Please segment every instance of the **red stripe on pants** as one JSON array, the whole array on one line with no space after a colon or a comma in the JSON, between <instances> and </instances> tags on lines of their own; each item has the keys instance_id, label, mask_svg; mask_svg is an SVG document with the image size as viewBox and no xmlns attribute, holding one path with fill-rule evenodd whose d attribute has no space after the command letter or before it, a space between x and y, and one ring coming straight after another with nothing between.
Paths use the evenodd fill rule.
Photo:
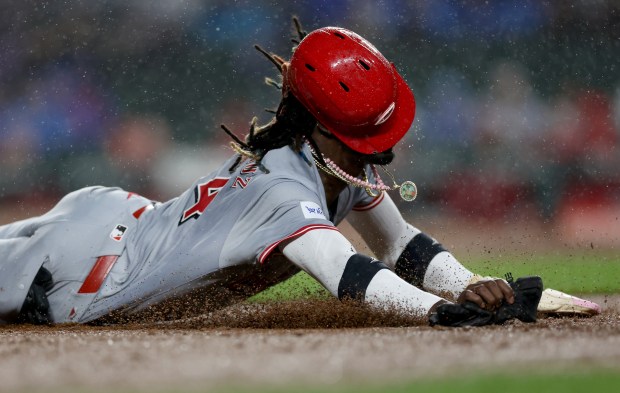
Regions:
<instances>
[{"instance_id":1,"label":"red stripe on pants","mask_svg":"<svg viewBox=\"0 0 620 393\"><path fill-rule=\"evenodd\" d=\"M119 257L115 255L109 255L107 256L100 256L97 260L78 292L84 294L90 294L98 292L100 288L112 267Z\"/></svg>"}]
</instances>

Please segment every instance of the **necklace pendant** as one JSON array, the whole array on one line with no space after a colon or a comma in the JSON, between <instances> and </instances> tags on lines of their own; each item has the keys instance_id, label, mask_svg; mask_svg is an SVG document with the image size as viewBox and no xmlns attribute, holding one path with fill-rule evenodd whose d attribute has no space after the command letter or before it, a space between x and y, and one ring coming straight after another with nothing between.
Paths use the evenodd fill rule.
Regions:
<instances>
[{"instance_id":1,"label":"necklace pendant","mask_svg":"<svg viewBox=\"0 0 620 393\"><path fill-rule=\"evenodd\" d=\"M402 183L399 188L399 192L402 199L408 202L410 202L416 199L417 195L418 192L417 187L413 182L408 180Z\"/></svg>"}]
</instances>

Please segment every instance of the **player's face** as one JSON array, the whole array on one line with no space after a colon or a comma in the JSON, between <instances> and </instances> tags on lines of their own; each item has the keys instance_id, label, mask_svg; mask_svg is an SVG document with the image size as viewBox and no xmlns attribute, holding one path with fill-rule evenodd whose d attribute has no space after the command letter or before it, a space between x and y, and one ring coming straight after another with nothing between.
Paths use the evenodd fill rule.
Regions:
<instances>
[{"instance_id":1,"label":"player's face","mask_svg":"<svg viewBox=\"0 0 620 393\"><path fill-rule=\"evenodd\" d=\"M312 136L318 146L320 151L325 157L330 159L349 174L356 176L361 174L365 165L364 156L352 150L326 130L316 127Z\"/></svg>"},{"instance_id":2,"label":"player's face","mask_svg":"<svg viewBox=\"0 0 620 393\"><path fill-rule=\"evenodd\" d=\"M389 165L393 160L395 156L391 147L390 149L384 152L378 153L376 154L366 155L366 162L371 164L382 165Z\"/></svg>"}]
</instances>

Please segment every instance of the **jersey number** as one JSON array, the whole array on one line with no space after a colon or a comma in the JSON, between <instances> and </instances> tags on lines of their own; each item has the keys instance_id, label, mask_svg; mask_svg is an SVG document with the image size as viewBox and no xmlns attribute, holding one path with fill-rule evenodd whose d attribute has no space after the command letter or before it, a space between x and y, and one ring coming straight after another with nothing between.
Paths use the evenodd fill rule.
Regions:
<instances>
[{"instance_id":1,"label":"jersey number","mask_svg":"<svg viewBox=\"0 0 620 393\"><path fill-rule=\"evenodd\" d=\"M195 196L195 204L183 212L183 214L178 225L180 225L192 218L197 219L206 209L221 189L225 186L229 179L229 178L217 177L207 182L197 185L194 190Z\"/></svg>"}]
</instances>

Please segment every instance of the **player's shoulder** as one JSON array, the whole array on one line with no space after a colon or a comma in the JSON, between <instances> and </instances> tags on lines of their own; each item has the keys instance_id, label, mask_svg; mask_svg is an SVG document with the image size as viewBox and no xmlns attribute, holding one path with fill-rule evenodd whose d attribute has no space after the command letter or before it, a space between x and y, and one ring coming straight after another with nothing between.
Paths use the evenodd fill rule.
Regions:
<instances>
[{"instance_id":1,"label":"player's shoulder","mask_svg":"<svg viewBox=\"0 0 620 393\"><path fill-rule=\"evenodd\" d=\"M275 205L285 205L307 201L322 205L324 200L320 179L311 161L301 152L297 152L289 146L272 150L265 155L257 170L259 173L253 181L253 191L263 202Z\"/></svg>"},{"instance_id":2,"label":"player's shoulder","mask_svg":"<svg viewBox=\"0 0 620 393\"><path fill-rule=\"evenodd\" d=\"M297 151L290 146L285 146L280 148L271 150L267 153L265 155L262 161L262 165L275 175L286 176L286 175L295 174L295 175L304 174L311 172L313 166L310 155L308 150L304 148L300 151Z\"/></svg>"},{"instance_id":3,"label":"player's shoulder","mask_svg":"<svg viewBox=\"0 0 620 393\"><path fill-rule=\"evenodd\" d=\"M262 173L261 179L270 189L285 190L308 190L314 193L318 193L320 178L318 177L308 152L304 150L297 152L291 146L286 146L281 148L272 150L267 153L261 162L259 169Z\"/></svg>"},{"instance_id":4,"label":"player's shoulder","mask_svg":"<svg viewBox=\"0 0 620 393\"><path fill-rule=\"evenodd\" d=\"M286 205L296 201L312 201L323 205L322 187L319 177L311 161L301 153L288 146L280 148L269 151L260 162L247 158L240 161L238 155L220 166L218 170L208 176L196 180L192 186L184 195L184 200L194 202L198 194L202 195L201 191L206 190L205 196L218 194L217 203L228 204L235 202L239 205L272 207Z\"/></svg>"}]
</instances>

